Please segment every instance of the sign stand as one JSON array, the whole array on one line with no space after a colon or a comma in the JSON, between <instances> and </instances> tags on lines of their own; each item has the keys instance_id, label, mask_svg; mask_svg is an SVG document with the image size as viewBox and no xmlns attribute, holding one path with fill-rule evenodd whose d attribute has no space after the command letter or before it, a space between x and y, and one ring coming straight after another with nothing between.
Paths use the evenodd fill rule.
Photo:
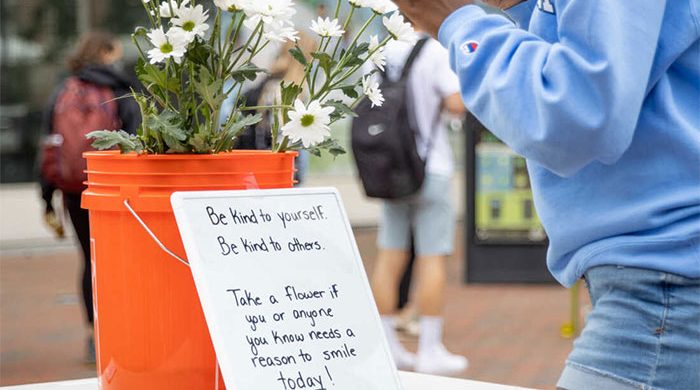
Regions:
<instances>
[{"instance_id":1,"label":"sign stand","mask_svg":"<svg viewBox=\"0 0 700 390\"><path fill-rule=\"evenodd\" d=\"M380 325L379 317L354 237L339 195L335 189L290 189L274 190L187 192L173 193L171 201L226 386L238 390L290 390L303 389L326 390L401 390L399 378Z\"/></svg>"}]
</instances>

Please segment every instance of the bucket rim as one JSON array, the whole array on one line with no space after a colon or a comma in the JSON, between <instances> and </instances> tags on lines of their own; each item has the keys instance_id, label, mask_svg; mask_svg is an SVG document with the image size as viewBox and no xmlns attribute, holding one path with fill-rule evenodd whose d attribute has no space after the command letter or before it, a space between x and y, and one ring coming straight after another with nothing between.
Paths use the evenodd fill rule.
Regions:
<instances>
[{"instance_id":1,"label":"bucket rim","mask_svg":"<svg viewBox=\"0 0 700 390\"><path fill-rule=\"evenodd\" d=\"M229 183L221 184L203 184L199 185L189 184L147 184L131 185L128 183L96 183L87 181L83 183L89 187L86 190L88 193L90 189L99 188L116 188L133 187L143 189L150 189L154 190L163 189L183 189L199 187L216 188L231 188L237 185ZM259 187L284 188L282 186L288 182L271 182L263 184ZM107 194L99 194L103 196Z\"/></svg>"},{"instance_id":2,"label":"bucket rim","mask_svg":"<svg viewBox=\"0 0 700 390\"><path fill-rule=\"evenodd\" d=\"M88 151L83 153L83 157L87 159L108 159L141 160L221 160L238 157L249 157L274 156L281 158L288 156L297 156L299 152L295 151L274 152L270 150L237 150L222 152L214 154L197 154L193 153L179 154L139 154L135 152L123 153L117 150L109 150L105 151Z\"/></svg>"},{"instance_id":3,"label":"bucket rim","mask_svg":"<svg viewBox=\"0 0 700 390\"><path fill-rule=\"evenodd\" d=\"M188 176L218 176L249 175L253 173L256 175L273 175L289 173L298 170L296 169L292 170L286 170L252 171L251 170L245 171L233 171L195 172L119 172L111 171L89 170L83 171L88 174L116 176L132 176L151 177Z\"/></svg>"}]
</instances>

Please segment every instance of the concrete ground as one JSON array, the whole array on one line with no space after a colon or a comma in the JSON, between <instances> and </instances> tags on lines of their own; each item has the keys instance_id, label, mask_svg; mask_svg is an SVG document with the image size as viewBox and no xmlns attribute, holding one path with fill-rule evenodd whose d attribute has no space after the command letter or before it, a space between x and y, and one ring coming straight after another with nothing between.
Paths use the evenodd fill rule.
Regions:
<instances>
[{"instance_id":1,"label":"concrete ground","mask_svg":"<svg viewBox=\"0 0 700 390\"><path fill-rule=\"evenodd\" d=\"M470 368L460 376L469 379L538 388L553 388L571 346L571 340L560 337L560 326L567 321L569 313L569 293L563 287L552 285L464 285L461 280L464 248L460 246L450 262L449 298L445 312L446 322L446 345L454 352L466 355L470 360ZM3 251L0 260L0 385L6 385L90 377L95 375L95 367L84 364L85 333L78 289L79 258L77 250L65 245L40 249L28 247ZM374 245L376 230L371 228L356 229L356 236L366 267L370 272L376 251ZM410 348L415 348L416 338L404 337Z\"/></svg>"}]
</instances>

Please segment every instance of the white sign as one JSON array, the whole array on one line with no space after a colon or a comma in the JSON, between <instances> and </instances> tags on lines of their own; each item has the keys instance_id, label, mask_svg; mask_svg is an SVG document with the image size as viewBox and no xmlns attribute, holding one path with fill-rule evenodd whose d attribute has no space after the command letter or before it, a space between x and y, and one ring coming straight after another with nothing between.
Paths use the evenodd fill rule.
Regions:
<instances>
[{"instance_id":1,"label":"white sign","mask_svg":"<svg viewBox=\"0 0 700 390\"><path fill-rule=\"evenodd\" d=\"M379 322L379 318L354 237L337 191L333 189L289 189L173 193L171 201L219 362L227 388L237 390L399 390L401 386Z\"/></svg>"}]
</instances>

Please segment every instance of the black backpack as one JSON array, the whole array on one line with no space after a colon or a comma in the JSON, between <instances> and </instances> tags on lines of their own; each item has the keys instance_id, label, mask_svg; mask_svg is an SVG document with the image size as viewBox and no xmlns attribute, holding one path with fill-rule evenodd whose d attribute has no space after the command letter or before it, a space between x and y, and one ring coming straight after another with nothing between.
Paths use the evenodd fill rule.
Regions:
<instances>
[{"instance_id":1,"label":"black backpack","mask_svg":"<svg viewBox=\"0 0 700 390\"><path fill-rule=\"evenodd\" d=\"M380 107L371 108L371 103L368 98L360 102L355 110L358 116L353 122L351 133L351 145L358 172L364 187L366 195L373 198L395 199L414 194L421 188L425 177L425 162L418 153L416 141L420 134L413 113L408 104L408 76L414 61L427 41L427 38L419 41L412 50L405 64L400 78L396 81L391 81L384 73L381 88L386 102ZM431 138L428 145L428 153L432 142Z\"/></svg>"}]
</instances>

